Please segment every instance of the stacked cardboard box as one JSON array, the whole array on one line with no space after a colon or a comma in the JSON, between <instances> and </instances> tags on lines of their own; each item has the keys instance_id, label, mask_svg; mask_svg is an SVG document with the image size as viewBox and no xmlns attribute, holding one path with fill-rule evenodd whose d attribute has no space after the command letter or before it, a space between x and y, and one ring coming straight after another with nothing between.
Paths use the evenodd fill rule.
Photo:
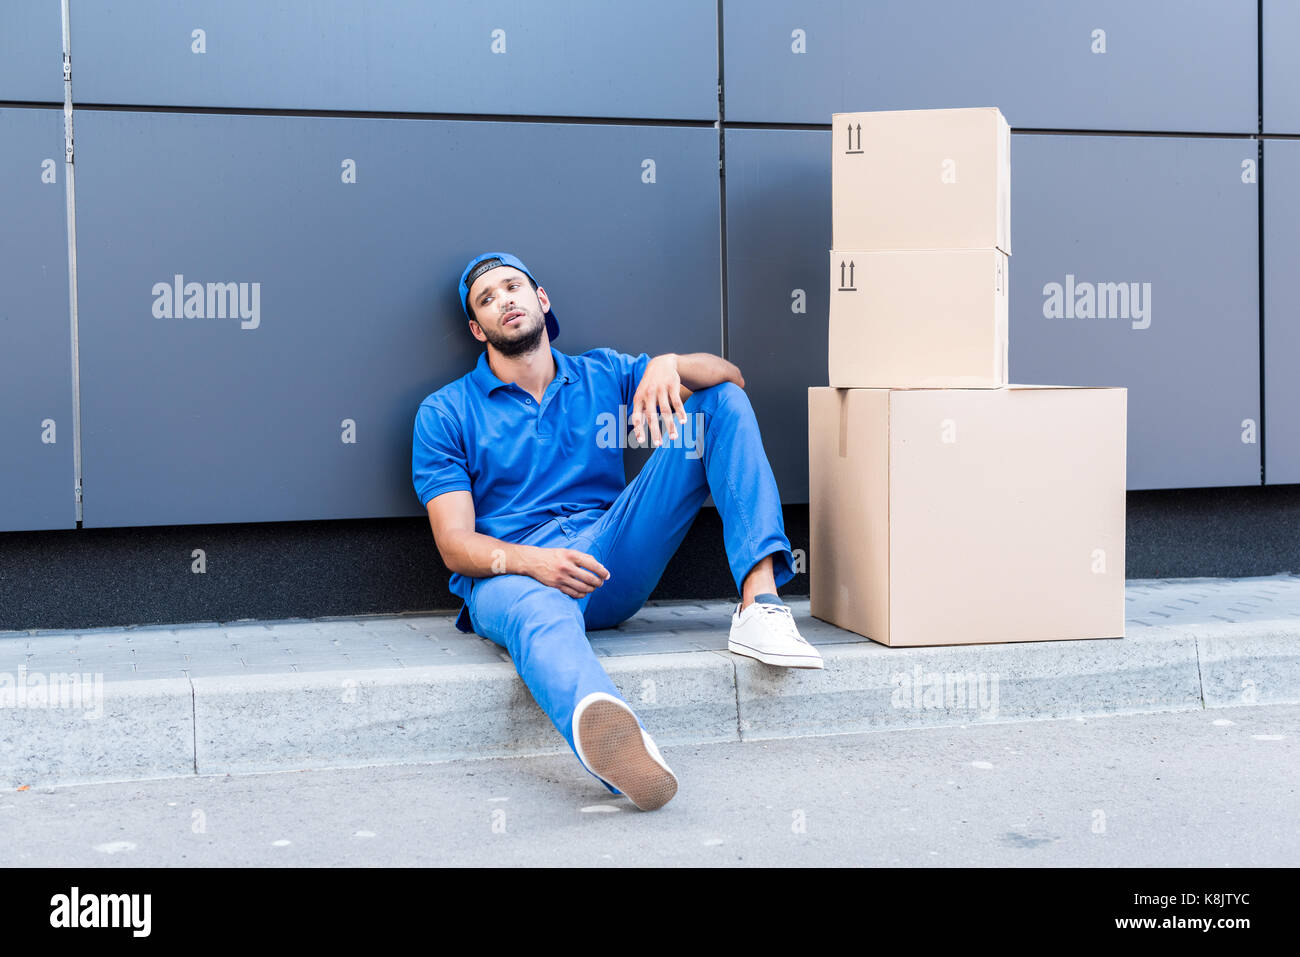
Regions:
<instances>
[{"instance_id":1,"label":"stacked cardboard box","mask_svg":"<svg viewBox=\"0 0 1300 957\"><path fill-rule=\"evenodd\" d=\"M834 114L832 140L833 248L830 252L829 386L809 389L811 610L812 615L891 646L1114 637L1124 635L1126 389L1009 384L1010 130L999 109L984 108Z\"/></svg>"}]
</instances>

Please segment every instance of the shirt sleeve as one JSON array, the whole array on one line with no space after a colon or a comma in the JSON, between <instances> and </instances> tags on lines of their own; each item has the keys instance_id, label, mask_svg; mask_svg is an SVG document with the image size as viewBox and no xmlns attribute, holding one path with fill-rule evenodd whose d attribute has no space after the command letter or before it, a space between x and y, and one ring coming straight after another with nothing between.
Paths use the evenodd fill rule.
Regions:
<instances>
[{"instance_id":1,"label":"shirt sleeve","mask_svg":"<svg viewBox=\"0 0 1300 957\"><path fill-rule=\"evenodd\" d=\"M623 403L630 409L634 394L650 360L648 354L643 352L638 357L611 350L611 357L622 380Z\"/></svg>"},{"instance_id":2,"label":"shirt sleeve","mask_svg":"<svg viewBox=\"0 0 1300 957\"><path fill-rule=\"evenodd\" d=\"M448 491L463 490L472 491L462 432L457 421L446 412L433 405L421 404L415 419L412 452L412 471L414 488L422 506L426 506L429 500Z\"/></svg>"}]
</instances>

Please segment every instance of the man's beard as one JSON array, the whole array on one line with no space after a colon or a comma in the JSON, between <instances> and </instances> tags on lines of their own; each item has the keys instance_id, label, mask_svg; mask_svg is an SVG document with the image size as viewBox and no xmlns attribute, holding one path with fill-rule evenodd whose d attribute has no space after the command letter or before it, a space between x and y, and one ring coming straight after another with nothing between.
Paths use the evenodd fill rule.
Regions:
<instances>
[{"instance_id":1,"label":"man's beard","mask_svg":"<svg viewBox=\"0 0 1300 957\"><path fill-rule=\"evenodd\" d=\"M486 327L482 327L487 342L504 357L511 358L533 351L538 347L546 324L544 320L537 322L535 328L530 332L517 337L505 337L491 331ZM531 314L525 314L528 318L532 319Z\"/></svg>"}]
</instances>

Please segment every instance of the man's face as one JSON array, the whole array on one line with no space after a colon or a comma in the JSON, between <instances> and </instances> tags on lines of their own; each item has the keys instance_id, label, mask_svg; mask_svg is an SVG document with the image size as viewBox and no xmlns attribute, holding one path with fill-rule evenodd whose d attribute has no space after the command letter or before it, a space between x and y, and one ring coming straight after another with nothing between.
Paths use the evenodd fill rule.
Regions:
<instances>
[{"instance_id":1,"label":"man's face","mask_svg":"<svg viewBox=\"0 0 1300 957\"><path fill-rule=\"evenodd\" d=\"M482 334L475 333L476 338L486 342L504 356L511 357L530 352L536 348L545 332L545 313L550 306L543 287L534 290L526 275L514 267L501 266L489 270L477 278L470 289L469 302L477 325Z\"/></svg>"}]
</instances>

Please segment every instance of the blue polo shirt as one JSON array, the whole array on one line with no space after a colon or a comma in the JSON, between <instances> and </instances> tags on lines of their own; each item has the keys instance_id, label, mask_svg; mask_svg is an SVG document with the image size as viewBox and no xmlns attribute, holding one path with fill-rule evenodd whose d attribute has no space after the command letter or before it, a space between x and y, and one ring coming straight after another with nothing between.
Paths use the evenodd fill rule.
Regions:
<instances>
[{"instance_id":1,"label":"blue polo shirt","mask_svg":"<svg viewBox=\"0 0 1300 957\"><path fill-rule=\"evenodd\" d=\"M647 352L635 357L605 347L572 356L551 347L557 373L539 402L518 385L501 381L489 367L486 351L480 355L475 369L423 399L414 421L412 469L414 487L422 507L438 495L458 489L472 492L477 532L513 543L548 521L588 509L610 507L626 485L620 431L627 431L633 395L650 359ZM448 582L451 592L467 602L472 579L454 572ZM473 631L464 603L455 625L462 632Z\"/></svg>"}]
</instances>

